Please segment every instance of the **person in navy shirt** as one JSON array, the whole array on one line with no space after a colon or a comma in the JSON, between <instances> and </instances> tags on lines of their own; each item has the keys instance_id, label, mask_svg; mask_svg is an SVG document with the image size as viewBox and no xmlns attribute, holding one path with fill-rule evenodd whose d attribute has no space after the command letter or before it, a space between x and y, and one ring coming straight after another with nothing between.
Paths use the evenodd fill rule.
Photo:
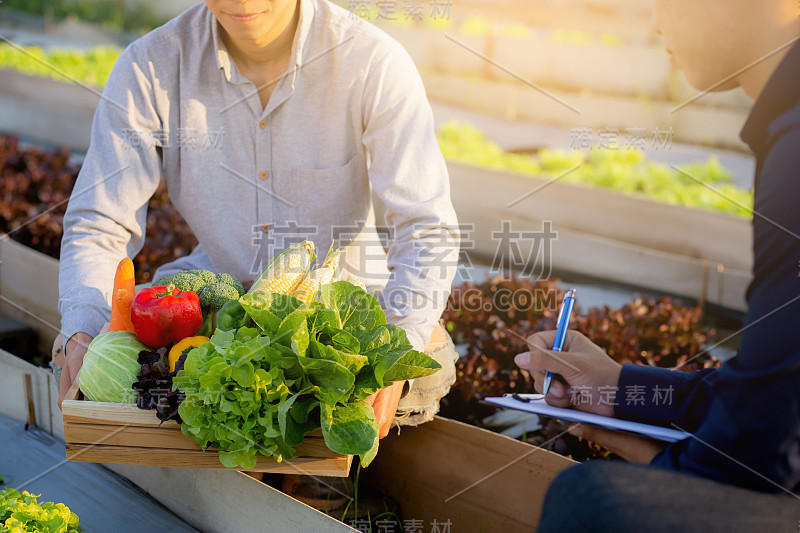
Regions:
<instances>
[{"instance_id":1,"label":"person in navy shirt","mask_svg":"<svg viewBox=\"0 0 800 533\"><path fill-rule=\"evenodd\" d=\"M575 388L593 390L593 401L574 406L580 410L684 430L692 436L670 445L583 425L572 432L608 447L632 463L646 463L648 467L618 462L596 462L572 467L561 474L549 488L539 531L704 531L800 531L800 283L800 7L797 0L727 0L723 2L688 0L656 0L653 21L675 65L684 71L689 82L701 91L720 91L740 86L756 102L740 135L757 157L753 207L754 264L739 352L721 367L690 373L631 364L619 365L581 334L569 332L562 353L551 352L555 332L538 333L529 338L530 351L517 356L517 365L530 371L540 392L545 370L560 374L565 382L553 381L546 399L552 405L569 408ZM626 391L632 390L645 401L626 402ZM609 402L608 386L618 392Z\"/></svg>"}]
</instances>

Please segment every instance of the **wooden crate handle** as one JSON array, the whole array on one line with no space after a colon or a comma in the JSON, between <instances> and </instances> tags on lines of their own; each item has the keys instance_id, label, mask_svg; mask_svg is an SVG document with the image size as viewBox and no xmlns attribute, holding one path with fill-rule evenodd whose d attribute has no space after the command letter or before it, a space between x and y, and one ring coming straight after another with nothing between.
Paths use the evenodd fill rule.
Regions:
<instances>
[{"instance_id":1,"label":"wooden crate handle","mask_svg":"<svg viewBox=\"0 0 800 533\"><path fill-rule=\"evenodd\" d=\"M64 400L79 400L80 392L79 386L80 370L78 374L70 387ZM69 371L65 367L62 371Z\"/></svg>"}]
</instances>

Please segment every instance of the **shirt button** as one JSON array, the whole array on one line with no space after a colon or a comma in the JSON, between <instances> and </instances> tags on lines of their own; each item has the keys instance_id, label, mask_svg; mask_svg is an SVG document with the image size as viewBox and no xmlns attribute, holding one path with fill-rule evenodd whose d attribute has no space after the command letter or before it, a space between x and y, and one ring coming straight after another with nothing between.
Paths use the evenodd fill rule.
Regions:
<instances>
[{"instance_id":1,"label":"shirt button","mask_svg":"<svg viewBox=\"0 0 800 533\"><path fill-rule=\"evenodd\" d=\"M263 180L267 179L269 174L268 173L267 171L261 171L259 175L259 177Z\"/></svg>"},{"instance_id":2,"label":"shirt button","mask_svg":"<svg viewBox=\"0 0 800 533\"><path fill-rule=\"evenodd\" d=\"M268 224L264 224L261 229L263 233L267 233L270 231L271 227L272 226Z\"/></svg>"},{"instance_id":3,"label":"shirt button","mask_svg":"<svg viewBox=\"0 0 800 533\"><path fill-rule=\"evenodd\" d=\"M262 120L259 122L259 126L261 129L265 129L267 125L267 121L266 120Z\"/></svg>"}]
</instances>

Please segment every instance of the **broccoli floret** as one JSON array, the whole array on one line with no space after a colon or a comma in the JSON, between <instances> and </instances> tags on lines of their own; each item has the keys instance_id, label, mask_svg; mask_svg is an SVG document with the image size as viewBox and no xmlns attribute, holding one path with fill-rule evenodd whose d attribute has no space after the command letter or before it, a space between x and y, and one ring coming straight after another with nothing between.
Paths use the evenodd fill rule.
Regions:
<instances>
[{"instance_id":1,"label":"broccoli floret","mask_svg":"<svg viewBox=\"0 0 800 533\"><path fill-rule=\"evenodd\" d=\"M200 277L203 281L203 285L209 285L215 283L216 279L216 275L208 270L190 270L186 272L188 272L195 275Z\"/></svg>"},{"instance_id":2,"label":"broccoli floret","mask_svg":"<svg viewBox=\"0 0 800 533\"><path fill-rule=\"evenodd\" d=\"M171 284L175 286L179 290L183 292L190 291L198 293L207 284L201 276L194 273L198 271L182 271L172 275L163 277L154 282L154 286L167 286Z\"/></svg>"},{"instance_id":3,"label":"broccoli floret","mask_svg":"<svg viewBox=\"0 0 800 533\"><path fill-rule=\"evenodd\" d=\"M222 307L228 301L234 299L238 299L239 295L236 288L225 283L214 283L204 287L198 295L202 307L208 309L214 312Z\"/></svg>"},{"instance_id":4,"label":"broccoli floret","mask_svg":"<svg viewBox=\"0 0 800 533\"><path fill-rule=\"evenodd\" d=\"M198 293L206 284L203 279L189 271L185 271L174 274L171 278L170 283L171 283L182 292L191 291Z\"/></svg>"},{"instance_id":5,"label":"broccoli floret","mask_svg":"<svg viewBox=\"0 0 800 533\"><path fill-rule=\"evenodd\" d=\"M245 291L242 283L231 275L226 273L216 275L216 283L224 283L233 286L237 291L240 297L244 295Z\"/></svg>"},{"instance_id":6,"label":"broccoli floret","mask_svg":"<svg viewBox=\"0 0 800 533\"><path fill-rule=\"evenodd\" d=\"M162 277L155 281L154 281L152 286L157 287L162 286L166 286L172 283L172 279L174 275L169 275L171 276L166 276Z\"/></svg>"}]
</instances>

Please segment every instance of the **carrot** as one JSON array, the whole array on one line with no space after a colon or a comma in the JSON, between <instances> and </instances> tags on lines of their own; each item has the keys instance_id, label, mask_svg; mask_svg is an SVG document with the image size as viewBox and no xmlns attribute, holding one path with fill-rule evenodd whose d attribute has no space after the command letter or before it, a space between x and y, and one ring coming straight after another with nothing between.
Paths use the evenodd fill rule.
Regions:
<instances>
[{"instance_id":1,"label":"carrot","mask_svg":"<svg viewBox=\"0 0 800 533\"><path fill-rule=\"evenodd\" d=\"M134 295L135 290L134 267L131 258L125 257L120 262L117 268L115 276L112 294L111 311L111 317L109 331L126 331L135 332L131 323L130 313L131 305Z\"/></svg>"},{"instance_id":2,"label":"carrot","mask_svg":"<svg viewBox=\"0 0 800 533\"><path fill-rule=\"evenodd\" d=\"M135 332L132 324L131 315L131 309L134 296L132 292L127 289L119 289L115 296L116 302L118 307L119 315L124 323L124 327L123 329L133 333Z\"/></svg>"}]
</instances>

